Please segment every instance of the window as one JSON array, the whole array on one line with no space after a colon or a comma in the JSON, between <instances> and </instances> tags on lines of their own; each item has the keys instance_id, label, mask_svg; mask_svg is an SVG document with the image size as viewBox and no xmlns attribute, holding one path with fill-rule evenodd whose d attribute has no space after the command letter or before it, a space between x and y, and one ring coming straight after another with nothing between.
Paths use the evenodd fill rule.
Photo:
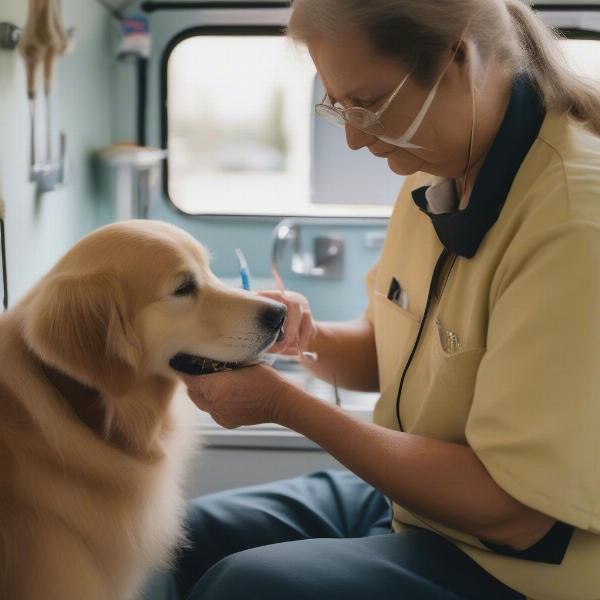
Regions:
<instances>
[{"instance_id":1,"label":"window","mask_svg":"<svg viewBox=\"0 0 600 600\"><path fill-rule=\"evenodd\" d=\"M403 179L390 172L386 162L371 156L366 150L356 154L346 147L343 131L325 122L315 123L314 108L315 98L321 91L314 66L306 50L294 44L282 35L244 34L229 35L194 35L178 43L170 54L167 64L167 146L169 151L168 190L172 202L182 211L192 214L270 215L364 217L388 217ZM331 164L314 168L315 153L310 150L316 135L322 148L330 152ZM365 170L375 170L375 175L363 178L365 191L356 198L356 180L364 165ZM334 195L322 189L325 184L331 186L331 180L340 181L339 172L347 174ZM345 156L348 161L361 161L358 171L343 162ZM332 166L334 171L326 177L322 170Z\"/></svg>"},{"instance_id":2,"label":"window","mask_svg":"<svg viewBox=\"0 0 600 600\"><path fill-rule=\"evenodd\" d=\"M219 32L198 30L179 41L168 56L166 67L166 141L169 152L167 188L170 199L182 211L191 214L283 216L388 217L403 180L390 171L385 160L375 158L365 149L355 153L346 147L343 131L315 117L313 107L322 97L323 90L307 51L283 37L279 28L255 28L251 31L233 27ZM568 59L576 71L600 82L600 40L569 39L562 42Z\"/></svg>"},{"instance_id":3,"label":"window","mask_svg":"<svg viewBox=\"0 0 600 600\"><path fill-rule=\"evenodd\" d=\"M600 40L580 39L571 39L562 41L563 46L568 62L578 74L590 78L599 84L599 94L600 92Z\"/></svg>"}]
</instances>

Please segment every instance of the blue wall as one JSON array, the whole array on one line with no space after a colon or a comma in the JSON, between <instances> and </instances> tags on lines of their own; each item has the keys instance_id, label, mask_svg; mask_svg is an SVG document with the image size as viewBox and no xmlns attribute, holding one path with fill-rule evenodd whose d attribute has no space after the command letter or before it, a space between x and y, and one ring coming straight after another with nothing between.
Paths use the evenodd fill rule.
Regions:
<instances>
[{"instance_id":1,"label":"blue wall","mask_svg":"<svg viewBox=\"0 0 600 600\"><path fill-rule=\"evenodd\" d=\"M36 200L33 184L28 182L29 154L29 116L23 63L17 52L0 50L0 194L6 202L6 223L9 283L12 305L80 237L110 219L109 200L98 185L92 162L93 152L111 142L112 135L111 90L110 24L106 12L95 0L63 0L65 26L77 28L76 52L63 58L58 65L54 99L54 126L67 132L71 172L69 184L63 190L49 193ZM1 0L0 5L0 21L7 21L24 26L28 3L24 0Z\"/></svg>"}]
</instances>

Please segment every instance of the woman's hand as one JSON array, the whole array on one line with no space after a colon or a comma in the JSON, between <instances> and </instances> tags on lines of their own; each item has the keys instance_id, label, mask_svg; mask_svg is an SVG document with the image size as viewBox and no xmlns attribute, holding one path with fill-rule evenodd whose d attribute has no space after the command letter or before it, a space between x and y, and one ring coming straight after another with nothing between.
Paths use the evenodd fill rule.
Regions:
<instances>
[{"instance_id":1,"label":"woman's hand","mask_svg":"<svg viewBox=\"0 0 600 600\"><path fill-rule=\"evenodd\" d=\"M269 349L271 353L297 356L303 367L317 378L345 389L361 391L379 391L379 383L377 354L373 324L365 318L344 322L316 322L313 318L308 300L300 294L293 292L264 291L254 293L287 305L288 313L284 326L284 338ZM314 354L302 356L306 352Z\"/></svg>"},{"instance_id":2,"label":"woman's hand","mask_svg":"<svg viewBox=\"0 0 600 600\"><path fill-rule=\"evenodd\" d=\"M202 410L208 413L220 425L228 429L234 429L241 426L280 422L283 411L297 389L274 369L263 364L231 371L200 376L181 375L181 377L188 389L188 394L192 401Z\"/></svg>"},{"instance_id":3,"label":"woman's hand","mask_svg":"<svg viewBox=\"0 0 600 600\"><path fill-rule=\"evenodd\" d=\"M258 295L271 299L286 305L287 309L287 315L284 327L284 338L273 346L269 351L276 354L297 355L308 350L310 345L317 333L317 325L313 318L308 300L301 294L295 292L261 291Z\"/></svg>"}]
</instances>

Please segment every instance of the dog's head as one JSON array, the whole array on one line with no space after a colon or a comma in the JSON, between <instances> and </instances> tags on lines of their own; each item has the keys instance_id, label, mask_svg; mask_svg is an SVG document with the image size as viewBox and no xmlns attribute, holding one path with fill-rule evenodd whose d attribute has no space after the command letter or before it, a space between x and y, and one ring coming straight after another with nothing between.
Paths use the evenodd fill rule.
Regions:
<instances>
[{"instance_id":1,"label":"dog's head","mask_svg":"<svg viewBox=\"0 0 600 600\"><path fill-rule=\"evenodd\" d=\"M210 271L207 252L194 238L174 226L152 221L131 221L104 227L86 237L67 253L26 299L25 336L32 349L46 362L88 385L116 396L124 394L142 377L157 374L172 378L176 376L173 367L186 371L186 365L199 365L203 359L225 363L245 363L251 361L273 344L280 335L285 317L285 307L275 302L224 286Z\"/></svg>"}]
</instances>

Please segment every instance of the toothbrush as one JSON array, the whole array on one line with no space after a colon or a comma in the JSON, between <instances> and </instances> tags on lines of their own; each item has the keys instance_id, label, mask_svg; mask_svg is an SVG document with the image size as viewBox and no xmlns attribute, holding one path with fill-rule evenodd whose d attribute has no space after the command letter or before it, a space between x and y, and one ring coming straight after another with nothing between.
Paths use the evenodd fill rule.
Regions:
<instances>
[{"instance_id":1,"label":"toothbrush","mask_svg":"<svg viewBox=\"0 0 600 600\"><path fill-rule=\"evenodd\" d=\"M243 252L240 248L236 248L235 251L239 262L240 268L240 275L243 289L247 291L251 291L250 274L247 262L245 256Z\"/></svg>"}]
</instances>

